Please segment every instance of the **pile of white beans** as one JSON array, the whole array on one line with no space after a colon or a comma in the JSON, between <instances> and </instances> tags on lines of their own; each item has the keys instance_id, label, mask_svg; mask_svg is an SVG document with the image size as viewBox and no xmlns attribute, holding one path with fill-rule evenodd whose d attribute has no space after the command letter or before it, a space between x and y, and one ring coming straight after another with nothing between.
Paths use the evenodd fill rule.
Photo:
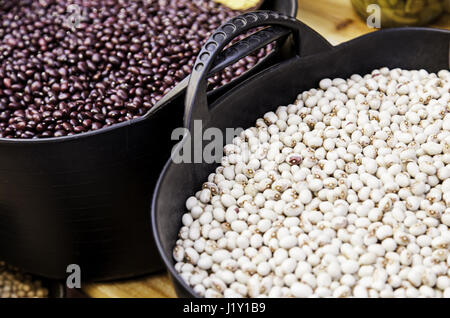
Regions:
<instances>
[{"instance_id":1,"label":"pile of white beans","mask_svg":"<svg viewBox=\"0 0 450 318\"><path fill-rule=\"evenodd\" d=\"M197 193L186 201L187 212L182 216L182 224L173 254L176 269L184 280L200 296L215 297L450 297L450 72L444 69L436 74L421 70L407 70L382 68L364 76L354 75L349 79L323 79L317 88L301 93L293 104L268 113L224 148L225 155L221 164Z\"/></svg>"}]
</instances>

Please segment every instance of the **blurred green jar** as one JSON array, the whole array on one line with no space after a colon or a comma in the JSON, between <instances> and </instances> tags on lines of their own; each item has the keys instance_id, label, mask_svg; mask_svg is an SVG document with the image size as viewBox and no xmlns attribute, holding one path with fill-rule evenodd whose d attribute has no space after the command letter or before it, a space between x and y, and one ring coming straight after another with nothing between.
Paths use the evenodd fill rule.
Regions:
<instances>
[{"instance_id":1,"label":"blurred green jar","mask_svg":"<svg viewBox=\"0 0 450 318\"><path fill-rule=\"evenodd\" d=\"M368 7L373 4L378 5L381 10L381 27L412 26L422 26L430 23L435 20L444 12L447 0L352 0L352 4L359 15L366 19L374 13L373 9L368 10Z\"/></svg>"}]
</instances>

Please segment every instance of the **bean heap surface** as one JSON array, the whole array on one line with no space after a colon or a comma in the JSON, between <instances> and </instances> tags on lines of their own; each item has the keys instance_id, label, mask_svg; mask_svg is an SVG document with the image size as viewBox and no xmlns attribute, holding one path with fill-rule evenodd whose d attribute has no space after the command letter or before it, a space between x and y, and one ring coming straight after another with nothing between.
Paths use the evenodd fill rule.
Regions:
<instances>
[{"instance_id":1,"label":"bean heap surface","mask_svg":"<svg viewBox=\"0 0 450 318\"><path fill-rule=\"evenodd\" d=\"M57 137L76 134L101 128L142 116L179 82L188 75L202 45L211 33L223 22L240 13L222 6L211 0L137 0L92 0L88 1L76 0L65 1L49 0L20 0L16 1L0 1L0 138L36 138ZM211 88L221 86L253 66L266 50L262 50L210 78Z\"/></svg>"},{"instance_id":2,"label":"bean heap surface","mask_svg":"<svg viewBox=\"0 0 450 318\"><path fill-rule=\"evenodd\" d=\"M44 287L41 281L34 279L29 275L23 273L18 269L8 265L2 261L0 261L0 298L44 298L48 297L48 289Z\"/></svg>"},{"instance_id":3,"label":"bean heap surface","mask_svg":"<svg viewBox=\"0 0 450 318\"><path fill-rule=\"evenodd\" d=\"M450 78L448 69L433 74L423 70L407 70L382 68L364 76L354 75L347 79L322 79L320 88L302 92L294 103L268 113L256 121L256 126L246 130L230 144L225 146L222 164L210 175L200 191L186 201L187 212L182 216L182 224L173 254L176 269L184 280L198 295L209 297L450 297Z\"/></svg>"}]
</instances>

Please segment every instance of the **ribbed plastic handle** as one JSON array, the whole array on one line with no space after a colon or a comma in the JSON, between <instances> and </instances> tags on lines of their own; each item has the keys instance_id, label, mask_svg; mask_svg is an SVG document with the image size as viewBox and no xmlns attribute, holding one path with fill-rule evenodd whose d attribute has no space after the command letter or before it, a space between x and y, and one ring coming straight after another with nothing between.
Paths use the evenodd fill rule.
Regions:
<instances>
[{"instance_id":1,"label":"ribbed plastic handle","mask_svg":"<svg viewBox=\"0 0 450 318\"><path fill-rule=\"evenodd\" d=\"M232 64L236 61L247 56L248 54L264 47L269 44L282 38L290 34L290 30L283 27L275 26L260 31L247 38L243 39L220 53L217 57L211 70L209 71L208 76L211 76Z\"/></svg>"},{"instance_id":2,"label":"ribbed plastic handle","mask_svg":"<svg viewBox=\"0 0 450 318\"><path fill-rule=\"evenodd\" d=\"M209 115L207 99L207 78L211 75L230 65L258 49L287 35L292 32L297 54L300 55L300 30L302 26L296 19L282 14L270 11L256 11L254 12L246 13L236 17L227 22L217 29L208 40L201 50L194 65L187 90L185 104L185 127L189 128L192 119L198 119L207 120ZM253 29L266 26L270 27L255 33L231 46L224 51L224 48L228 45L238 36L244 34Z\"/></svg>"}]
</instances>

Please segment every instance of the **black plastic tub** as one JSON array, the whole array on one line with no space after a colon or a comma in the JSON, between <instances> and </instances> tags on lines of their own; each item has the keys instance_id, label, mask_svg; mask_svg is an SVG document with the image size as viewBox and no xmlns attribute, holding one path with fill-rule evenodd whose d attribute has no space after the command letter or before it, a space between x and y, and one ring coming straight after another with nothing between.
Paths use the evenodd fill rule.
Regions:
<instances>
[{"instance_id":1,"label":"black plastic tub","mask_svg":"<svg viewBox=\"0 0 450 318\"><path fill-rule=\"evenodd\" d=\"M0 139L0 258L30 273L49 278L60 279L66 276L66 269L69 264L80 264L82 280L105 280L129 277L152 272L164 268L157 252L149 224L149 209L153 189L164 163L170 157L172 129L183 125L184 106L183 101L187 81L186 79L165 96L146 116L96 131L68 137L28 140ZM266 0L262 7L295 16L297 9L297 0Z\"/></svg>"},{"instance_id":2,"label":"black plastic tub","mask_svg":"<svg viewBox=\"0 0 450 318\"><path fill-rule=\"evenodd\" d=\"M267 112L274 110L280 105L288 105L294 101L300 92L317 87L320 80L324 78L347 78L354 74L366 74L377 68L384 67L410 69L424 69L433 72L449 68L450 31L420 28L409 28L389 29L372 33L334 47L308 27L300 22L275 13L257 12L241 16L245 23L235 20L221 27L209 40L216 44L217 49L209 54L207 59L198 59L194 68L187 92L185 125L188 129L192 129L193 120L202 120L203 128L216 127L224 132L226 128L247 128L253 126L256 120ZM208 71L214 64L219 51L231 40L249 28L257 25L281 26L292 30L293 35L291 39L295 54L281 59L279 63L264 70L230 90L214 101L208 100L205 91ZM180 227L182 214L186 211L185 200L199 189L210 173L214 171L218 164L197 163L199 164L186 163L176 164L169 160L166 164L155 189L152 210L152 224L156 242L162 258L174 283L177 294L181 297L197 297L192 288L187 285L175 270L172 254ZM248 54L248 45L242 45L242 51L230 54L238 58ZM216 34L226 34L223 38L215 37ZM199 56L207 51L204 47Z\"/></svg>"}]
</instances>

